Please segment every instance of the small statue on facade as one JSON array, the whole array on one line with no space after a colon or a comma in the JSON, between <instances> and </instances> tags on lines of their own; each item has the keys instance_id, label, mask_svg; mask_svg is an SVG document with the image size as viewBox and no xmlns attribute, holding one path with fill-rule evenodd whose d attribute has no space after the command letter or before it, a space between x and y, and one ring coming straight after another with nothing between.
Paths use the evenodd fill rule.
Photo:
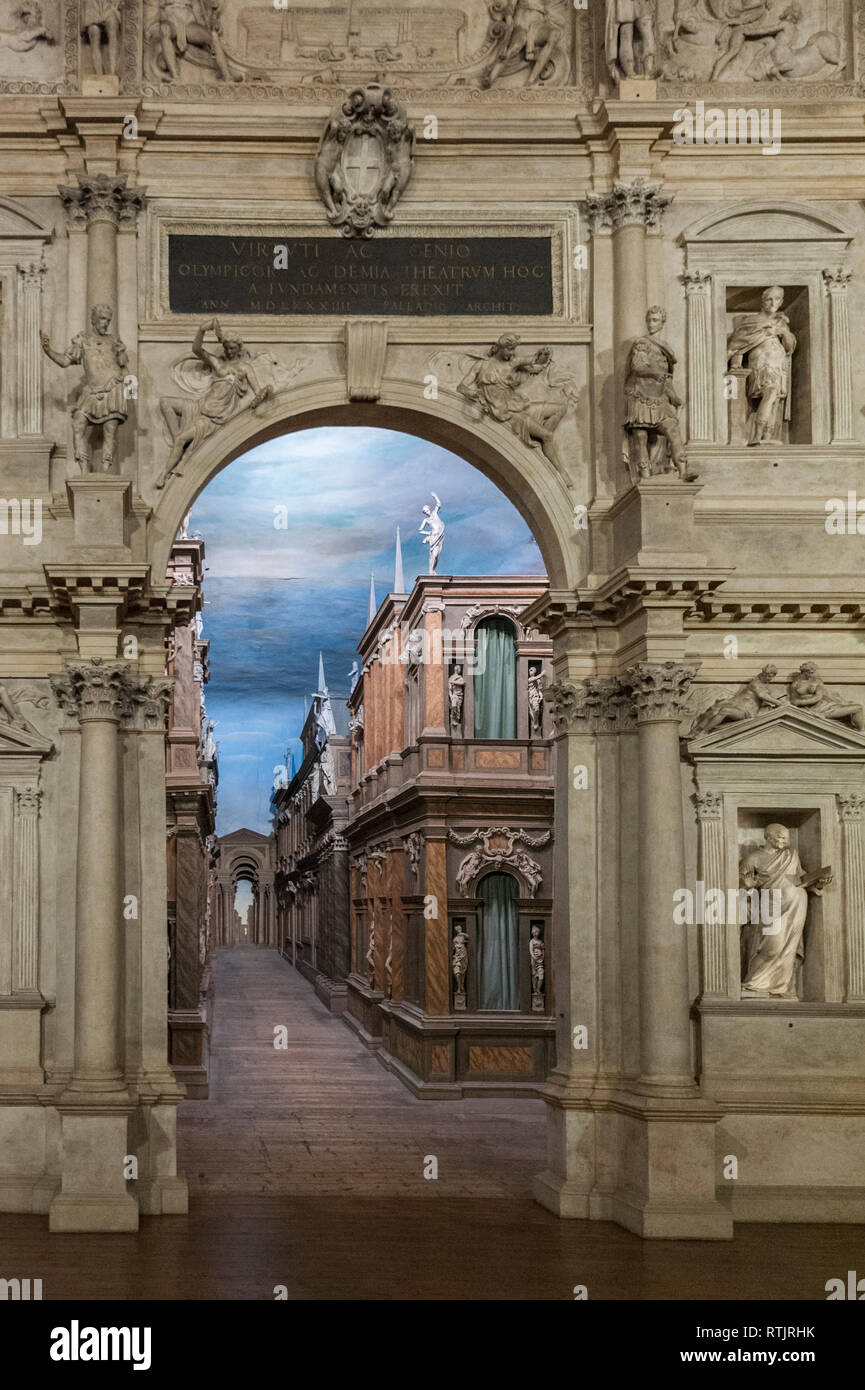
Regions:
<instances>
[{"instance_id":1,"label":"small statue on facade","mask_svg":"<svg viewBox=\"0 0 865 1390\"><path fill-rule=\"evenodd\" d=\"M449 709L451 730L457 734L460 729L462 720L465 686L465 680L462 673L463 669L461 665L456 665L448 680Z\"/></svg>"},{"instance_id":2,"label":"small statue on facade","mask_svg":"<svg viewBox=\"0 0 865 1390\"><path fill-rule=\"evenodd\" d=\"M646 313L647 335L635 339L628 353L625 388L625 431L629 446L628 458L632 479L636 480L675 471L682 481L693 481L697 475L688 471L686 454L678 425L678 410L682 403L673 386L673 374L677 359L671 348L658 336L666 320L666 314L662 307L653 304Z\"/></svg>"},{"instance_id":3,"label":"small statue on facade","mask_svg":"<svg viewBox=\"0 0 865 1390\"><path fill-rule=\"evenodd\" d=\"M452 970L454 981L454 1011L466 1011L466 979L468 968L468 937L464 929L464 924L460 921L454 924Z\"/></svg>"},{"instance_id":4,"label":"small statue on facade","mask_svg":"<svg viewBox=\"0 0 865 1390\"><path fill-rule=\"evenodd\" d=\"M352 667L348 675L350 689L350 693L354 691L360 677L360 668L357 660L354 660Z\"/></svg>"},{"instance_id":5,"label":"small statue on facade","mask_svg":"<svg viewBox=\"0 0 865 1390\"><path fill-rule=\"evenodd\" d=\"M121 26L121 0L84 0L81 27L82 36L89 46L93 73L98 76L119 74L119 61ZM103 42L107 48L107 55L103 55Z\"/></svg>"},{"instance_id":6,"label":"small statue on facade","mask_svg":"<svg viewBox=\"0 0 865 1390\"><path fill-rule=\"evenodd\" d=\"M109 305L99 304L92 308L90 316L92 332L75 335L65 353L55 352L46 333L39 333L43 350L54 363L63 368L81 364L84 369L84 382L71 412L74 456L82 472L92 471L92 453L87 437L88 425L102 426L102 472L113 470L116 433L120 423L126 419L128 414L124 388L124 380L128 362L127 350L122 341L107 332L114 313Z\"/></svg>"},{"instance_id":7,"label":"small statue on facade","mask_svg":"<svg viewBox=\"0 0 865 1390\"><path fill-rule=\"evenodd\" d=\"M479 83L482 88L490 88L499 77L510 75L528 66L527 87L539 83L550 84L563 60L559 45L564 33L564 24L552 12L554 0L496 0L490 7L491 20L490 37L498 41L494 57L480 76Z\"/></svg>"},{"instance_id":8,"label":"small statue on facade","mask_svg":"<svg viewBox=\"0 0 865 1390\"><path fill-rule=\"evenodd\" d=\"M443 543L445 528L444 524L439 515L439 510L442 504L436 493L431 492L435 502L435 506L432 510L427 504L423 506L424 519L419 527L419 531L424 537L423 544L429 546L429 575L435 574Z\"/></svg>"},{"instance_id":9,"label":"small statue on facade","mask_svg":"<svg viewBox=\"0 0 865 1390\"><path fill-rule=\"evenodd\" d=\"M367 978L370 989L375 989L375 955L376 933L374 916L370 921L368 940L368 950L365 957L367 966Z\"/></svg>"},{"instance_id":10,"label":"small statue on facade","mask_svg":"<svg viewBox=\"0 0 865 1390\"><path fill-rule=\"evenodd\" d=\"M173 473L180 473L179 465L187 450L191 450L243 410L254 410L273 394L273 387L260 383L255 365L241 339L224 336L218 321L213 319L199 328L192 346L193 364L196 376L187 374L188 357L174 364L174 378L188 390L198 392L192 398L166 397L160 400L160 410L167 426L172 446L165 469L154 485L162 489ZM209 330L215 334L221 347L221 356L204 347L204 337Z\"/></svg>"},{"instance_id":11,"label":"small statue on facade","mask_svg":"<svg viewBox=\"0 0 865 1390\"><path fill-rule=\"evenodd\" d=\"M860 732L865 732L865 712L860 704L841 700L830 692L822 682L816 663L807 660L789 677L788 690L791 705L808 710L827 719L849 720L853 728Z\"/></svg>"},{"instance_id":12,"label":"small statue on facade","mask_svg":"<svg viewBox=\"0 0 865 1390\"><path fill-rule=\"evenodd\" d=\"M747 890L756 889L773 894L777 909L769 925L764 922L760 913L751 914L757 918L744 926L742 934L742 997L773 997L794 1000L798 998L795 978L797 966L804 958L802 939L808 908L808 891L818 896L832 883L832 871L828 866L808 875L803 869L798 853L790 844L790 831L783 824L774 823L766 826L763 846L747 855L742 862L740 874L742 886Z\"/></svg>"},{"instance_id":13,"label":"small statue on facade","mask_svg":"<svg viewBox=\"0 0 865 1390\"><path fill-rule=\"evenodd\" d=\"M243 81L243 73L232 71L223 46L221 12L221 0L158 0L156 18L146 27L145 38L150 46L153 63L158 77L168 77L177 82L180 78L178 59L184 58L198 66L214 68L225 82Z\"/></svg>"},{"instance_id":14,"label":"small statue on facade","mask_svg":"<svg viewBox=\"0 0 865 1390\"><path fill-rule=\"evenodd\" d=\"M613 81L617 83L620 78L646 77L650 79L655 77L655 0L607 0L605 35L605 53L608 70Z\"/></svg>"},{"instance_id":15,"label":"small statue on facade","mask_svg":"<svg viewBox=\"0 0 865 1390\"><path fill-rule=\"evenodd\" d=\"M724 722L736 722L754 717L765 707L774 707L783 702L781 697L774 695L770 688L778 673L776 666L768 664L753 679L742 686L734 695L717 700L696 718L688 736L692 738L713 732Z\"/></svg>"},{"instance_id":16,"label":"small statue on facade","mask_svg":"<svg viewBox=\"0 0 865 1390\"><path fill-rule=\"evenodd\" d=\"M530 663L528 671L528 703L530 735L540 736L542 731L544 695L542 668L538 663Z\"/></svg>"},{"instance_id":17,"label":"small statue on facade","mask_svg":"<svg viewBox=\"0 0 865 1390\"><path fill-rule=\"evenodd\" d=\"M796 336L790 331L788 315L780 312L784 297L783 288L772 285L763 292L761 311L741 315L729 337L727 347L729 366L732 371L747 366L746 391L748 402L748 446L781 445L783 424L791 418L790 390L792 357L797 345Z\"/></svg>"},{"instance_id":18,"label":"small statue on facade","mask_svg":"<svg viewBox=\"0 0 865 1390\"><path fill-rule=\"evenodd\" d=\"M531 972L532 1012L544 1012L545 947L540 925L534 923L530 930L529 952Z\"/></svg>"}]
</instances>

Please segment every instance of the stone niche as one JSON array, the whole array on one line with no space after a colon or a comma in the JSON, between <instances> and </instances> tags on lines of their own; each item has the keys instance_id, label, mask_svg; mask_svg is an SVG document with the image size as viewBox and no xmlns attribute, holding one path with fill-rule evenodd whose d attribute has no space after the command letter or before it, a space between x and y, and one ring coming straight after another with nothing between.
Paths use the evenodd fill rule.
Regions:
<instances>
[{"instance_id":1,"label":"stone niche","mask_svg":"<svg viewBox=\"0 0 865 1390\"><path fill-rule=\"evenodd\" d=\"M691 445L723 445L745 450L746 368L727 366L727 340L739 316L759 310L762 291L776 285L784 290L783 310L798 341L791 360L790 418L785 421L781 443L786 448L849 445L855 442L848 295L850 272L843 268L854 233L834 215L792 203L749 202L712 210L685 229L678 239L685 252L684 284L687 300L688 434ZM731 399L724 380L731 377L738 389ZM757 449L747 450L752 460Z\"/></svg>"},{"instance_id":2,"label":"stone niche","mask_svg":"<svg viewBox=\"0 0 865 1390\"><path fill-rule=\"evenodd\" d=\"M699 843L698 876L708 888L738 889L741 864L746 853L762 844L765 826L773 821L784 824L807 872L831 865L834 880L821 897L811 894L803 939L805 955L798 982L799 1001L785 1004L790 1008L865 1000L865 859L862 836L865 795L865 735L843 724L786 704L688 741L687 750L695 770ZM740 925L729 923L701 926L701 1000L734 1001L744 1017L753 1009L776 1008L776 1001L741 999Z\"/></svg>"}]
</instances>

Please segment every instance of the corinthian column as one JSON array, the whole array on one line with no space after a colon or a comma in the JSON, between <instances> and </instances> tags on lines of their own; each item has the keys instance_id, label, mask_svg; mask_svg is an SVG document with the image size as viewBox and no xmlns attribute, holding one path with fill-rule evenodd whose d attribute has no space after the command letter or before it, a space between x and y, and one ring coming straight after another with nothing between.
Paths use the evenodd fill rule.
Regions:
<instances>
[{"instance_id":1,"label":"corinthian column","mask_svg":"<svg viewBox=\"0 0 865 1390\"><path fill-rule=\"evenodd\" d=\"M631 692L638 723L639 775L640 1026L642 1082L656 1088L694 1088L690 1040L687 930L673 920L674 893L685 886L685 852L678 731L683 703L698 667L669 661L662 663L640 662L628 671L625 680Z\"/></svg>"},{"instance_id":2,"label":"corinthian column","mask_svg":"<svg viewBox=\"0 0 865 1390\"><path fill-rule=\"evenodd\" d=\"M123 895L121 841L121 803L118 752L118 726L129 704L128 667L124 664L93 660L70 664L64 677L52 677L52 687L67 714L77 715L81 732L77 857L74 1069L69 1089L74 1092L123 1092L120 1028L122 997Z\"/></svg>"},{"instance_id":3,"label":"corinthian column","mask_svg":"<svg viewBox=\"0 0 865 1390\"><path fill-rule=\"evenodd\" d=\"M87 306L105 302L117 318L117 226L132 223L144 204L144 190L139 188L127 189L127 174L92 174L77 172L77 186L59 186L59 192L71 225L78 228L87 226Z\"/></svg>"},{"instance_id":4,"label":"corinthian column","mask_svg":"<svg viewBox=\"0 0 865 1390\"><path fill-rule=\"evenodd\" d=\"M38 993L38 914L39 894L38 821L41 792L34 787L15 791L13 830L14 871L13 876L15 897L14 912L14 931L12 947L12 993L34 995Z\"/></svg>"},{"instance_id":5,"label":"corinthian column","mask_svg":"<svg viewBox=\"0 0 865 1390\"><path fill-rule=\"evenodd\" d=\"M46 268L43 262L17 266L18 316L18 391L19 398L18 435L42 435L42 357L40 341L42 283Z\"/></svg>"},{"instance_id":6,"label":"corinthian column","mask_svg":"<svg viewBox=\"0 0 865 1390\"><path fill-rule=\"evenodd\" d=\"M689 442L711 442L714 437L713 425L714 403L711 322L711 276L708 272L694 271L682 275L687 297L687 310L688 434Z\"/></svg>"},{"instance_id":7,"label":"corinthian column","mask_svg":"<svg viewBox=\"0 0 865 1390\"><path fill-rule=\"evenodd\" d=\"M865 1000L865 840L863 836L863 810L865 806L865 795L855 792L837 796L838 812L842 828L843 886L844 919L847 943L847 1000Z\"/></svg>"},{"instance_id":8,"label":"corinthian column","mask_svg":"<svg viewBox=\"0 0 865 1390\"><path fill-rule=\"evenodd\" d=\"M723 799L719 792L705 791L697 794L697 813L700 834L699 853L699 874L707 892L711 889L725 889L722 817ZM726 925L706 922L702 927L702 997L728 997ZM737 979L736 998L739 993Z\"/></svg>"},{"instance_id":9,"label":"corinthian column","mask_svg":"<svg viewBox=\"0 0 865 1390\"><path fill-rule=\"evenodd\" d=\"M839 269L835 271L823 270L824 285L830 304L830 333L832 416L831 443L855 443L853 425L852 376L852 366L848 303L848 288L852 272Z\"/></svg>"}]
</instances>

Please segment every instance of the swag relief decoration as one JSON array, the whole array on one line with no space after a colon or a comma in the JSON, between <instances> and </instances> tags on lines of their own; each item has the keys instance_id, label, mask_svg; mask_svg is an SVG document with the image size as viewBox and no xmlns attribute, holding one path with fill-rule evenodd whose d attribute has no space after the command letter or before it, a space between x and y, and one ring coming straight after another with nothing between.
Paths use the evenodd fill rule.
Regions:
<instances>
[{"instance_id":1,"label":"swag relief decoration","mask_svg":"<svg viewBox=\"0 0 865 1390\"><path fill-rule=\"evenodd\" d=\"M530 897L534 898L542 882L542 873L539 863L521 847L542 848L550 843L553 834L549 831L535 833L503 827L478 828L463 835L450 829L448 836L450 842L460 847L477 846L462 859L456 875L457 888L462 896L467 896L471 885L483 869L490 869L514 868L528 886Z\"/></svg>"}]
</instances>

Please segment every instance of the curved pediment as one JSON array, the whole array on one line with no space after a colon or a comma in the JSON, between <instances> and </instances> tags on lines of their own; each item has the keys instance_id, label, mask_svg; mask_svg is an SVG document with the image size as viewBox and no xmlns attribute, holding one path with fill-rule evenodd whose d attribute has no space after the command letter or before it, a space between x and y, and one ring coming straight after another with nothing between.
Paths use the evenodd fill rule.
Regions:
<instances>
[{"instance_id":1,"label":"curved pediment","mask_svg":"<svg viewBox=\"0 0 865 1390\"><path fill-rule=\"evenodd\" d=\"M33 239L48 239L52 234L52 227L46 224L31 211L10 198L0 196L0 238Z\"/></svg>"},{"instance_id":2,"label":"curved pediment","mask_svg":"<svg viewBox=\"0 0 865 1390\"><path fill-rule=\"evenodd\" d=\"M830 214L795 202L751 201L715 208L684 229L679 237L680 244L699 243L820 241L834 243L851 241L854 231L834 213Z\"/></svg>"},{"instance_id":3,"label":"curved pediment","mask_svg":"<svg viewBox=\"0 0 865 1390\"><path fill-rule=\"evenodd\" d=\"M688 754L698 761L735 756L788 759L815 757L865 760L865 733L858 732L845 722L825 718L788 704L784 704L761 713L751 719L725 724L713 732L687 741Z\"/></svg>"}]
</instances>

